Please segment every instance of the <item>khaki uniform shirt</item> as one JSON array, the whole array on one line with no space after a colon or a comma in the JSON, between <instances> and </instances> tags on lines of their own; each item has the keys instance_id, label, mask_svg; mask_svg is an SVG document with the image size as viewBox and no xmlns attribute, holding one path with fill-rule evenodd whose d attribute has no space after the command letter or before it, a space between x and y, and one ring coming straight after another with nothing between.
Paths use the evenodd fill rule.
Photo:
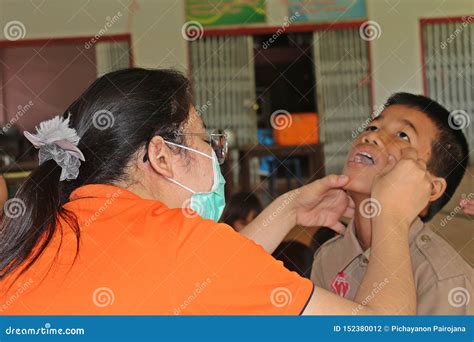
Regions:
<instances>
[{"instance_id":1,"label":"khaki uniform shirt","mask_svg":"<svg viewBox=\"0 0 474 342\"><path fill-rule=\"evenodd\" d=\"M474 314L474 296L472 284L473 280L473 270L462 258L445 240L435 233L418 218L410 228L409 237L412 266L417 294L417 314L422 315L455 315ZM353 300L366 272L370 254L370 249L364 252L355 234L353 221L351 221L344 236L337 236L323 244L315 254L312 270L311 279L318 286L338 294L346 298ZM383 283L376 285L381 289Z\"/></svg>"}]
</instances>

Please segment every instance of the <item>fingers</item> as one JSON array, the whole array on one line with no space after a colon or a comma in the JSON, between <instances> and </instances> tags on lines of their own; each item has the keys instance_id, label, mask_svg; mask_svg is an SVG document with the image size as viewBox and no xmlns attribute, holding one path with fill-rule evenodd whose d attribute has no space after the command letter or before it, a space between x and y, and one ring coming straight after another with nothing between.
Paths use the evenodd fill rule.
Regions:
<instances>
[{"instance_id":1,"label":"fingers","mask_svg":"<svg viewBox=\"0 0 474 342\"><path fill-rule=\"evenodd\" d=\"M402 159L411 159L417 162L418 165L424 170L428 169L427 168L426 162L418 157L418 153L415 148L410 147L406 147L408 148L404 148L401 152L402 156Z\"/></svg>"},{"instance_id":2,"label":"fingers","mask_svg":"<svg viewBox=\"0 0 474 342\"><path fill-rule=\"evenodd\" d=\"M334 231L339 234L344 235L346 231L346 227L340 222L338 222L333 225L328 228L330 228Z\"/></svg>"},{"instance_id":3,"label":"fingers","mask_svg":"<svg viewBox=\"0 0 474 342\"><path fill-rule=\"evenodd\" d=\"M392 155L390 154L388 158L388 160L387 164L383 170L382 169L381 175L389 172L393 169L397 162L396 158Z\"/></svg>"},{"instance_id":4,"label":"fingers","mask_svg":"<svg viewBox=\"0 0 474 342\"><path fill-rule=\"evenodd\" d=\"M345 211L342 216L347 218L352 219L355 213L355 208L347 207Z\"/></svg>"},{"instance_id":5,"label":"fingers","mask_svg":"<svg viewBox=\"0 0 474 342\"><path fill-rule=\"evenodd\" d=\"M349 180L349 177L345 175L330 175L315 181L314 182L310 184L315 186L314 191L319 195L323 194L329 190L337 188L341 188L347 184Z\"/></svg>"}]
</instances>

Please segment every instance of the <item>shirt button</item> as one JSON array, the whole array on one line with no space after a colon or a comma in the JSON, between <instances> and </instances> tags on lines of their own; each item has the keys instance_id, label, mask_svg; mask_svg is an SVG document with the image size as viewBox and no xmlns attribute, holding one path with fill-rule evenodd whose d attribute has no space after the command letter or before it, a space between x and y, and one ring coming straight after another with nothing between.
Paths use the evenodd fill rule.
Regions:
<instances>
[{"instance_id":1,"label":"shirt button","mask_svg":"<svg viewBox=\"0 0 474 342\"><path fill-rule=\"evenodd\" d=\"M421 236L420 239L422 242L426 243L431 241L431 239L429 235L424 234L424 235Z\"/></svg>"}]
</instances>

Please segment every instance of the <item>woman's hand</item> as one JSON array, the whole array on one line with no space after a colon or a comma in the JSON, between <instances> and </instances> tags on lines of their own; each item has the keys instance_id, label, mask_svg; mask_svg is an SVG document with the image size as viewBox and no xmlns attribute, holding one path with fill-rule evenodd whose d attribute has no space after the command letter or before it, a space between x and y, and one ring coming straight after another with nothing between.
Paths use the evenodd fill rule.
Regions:
<instances>
[{"instance_id":1,"label":"woman's hand","mask_svg":"<svg viewBox=\"0 0 474 342\"><path fill-rule=\"evenodd\" d=\"M352 218L354 211L354 203L352 200L342 188L348 183L348 176L344 176L330 175L293 191L297 192L296 203L294 208L296 217L296 224L304 226L322 226L330 228L340 234L344 234L345 226L338 221L342 216Z\"/></svg>"},{"instance_id":2,"label":"woman's hand","mask_svg":"<svg viewBox=\"0 0 474 342\"><path fill-rule=\"evenodd\" d=\"M349 180L347 176L341 176L331 175L315 181L299 188L291 191L280 196L264 209L253 221L240 231L241 234L251 239L262 246L268 253L272 253L288 233L295 225L314 226L320 225L330 227L339 233L343 233L345 228L338 220L344 214L351 218L354 210L347 195L341 188L347 184Z\"/></svg>"}]
</instances>

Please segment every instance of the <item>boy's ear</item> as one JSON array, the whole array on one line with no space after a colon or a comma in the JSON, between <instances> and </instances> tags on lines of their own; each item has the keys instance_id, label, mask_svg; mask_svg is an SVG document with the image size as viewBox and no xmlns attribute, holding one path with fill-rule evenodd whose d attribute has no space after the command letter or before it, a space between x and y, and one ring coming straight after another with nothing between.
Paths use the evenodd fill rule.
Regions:
<instances>
[{"instance_id":1,"label":"boy's ear","mask_svg":"<svg viewBox=\"0 0 474 342\"><path fill-rule=\"evenodd\" d=\"M445 179L441 177L436 177L431 174L431 180L432 188L429 202L433 202L435 201L441 197L445 191L447 187L447 183Z\"/></svg>"}]
</instances>

